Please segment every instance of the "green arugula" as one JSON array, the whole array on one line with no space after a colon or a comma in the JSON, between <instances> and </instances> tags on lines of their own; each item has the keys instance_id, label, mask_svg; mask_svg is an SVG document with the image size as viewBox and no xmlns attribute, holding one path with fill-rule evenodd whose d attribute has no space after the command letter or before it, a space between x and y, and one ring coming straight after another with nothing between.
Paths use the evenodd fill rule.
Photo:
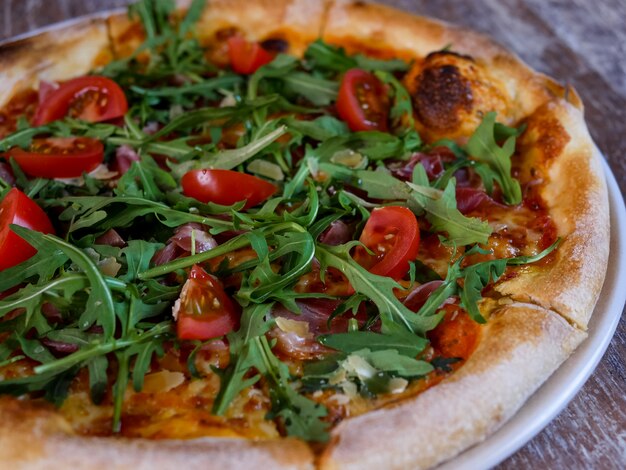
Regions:
<instances>
[{"instance_id":1,"label":"green arugula","mask_svg":"<svg viewBox=\"0 0 626 470\"><path fill-rule=\"evenodd\" d=\"M486 115L481 123L469 140L465 148L468 154L475 159L488 165L495 173L493 177L497 182L502 190L505 202L511 205L519 204L522 200L522 194L520 184L511 174L511 158L515 151L515 141L516 134L510 134L501 148L496 141L495 136L496 112L491 112ZM486 187L490 184L486 182Z\"/></svg>"}]
</instances>

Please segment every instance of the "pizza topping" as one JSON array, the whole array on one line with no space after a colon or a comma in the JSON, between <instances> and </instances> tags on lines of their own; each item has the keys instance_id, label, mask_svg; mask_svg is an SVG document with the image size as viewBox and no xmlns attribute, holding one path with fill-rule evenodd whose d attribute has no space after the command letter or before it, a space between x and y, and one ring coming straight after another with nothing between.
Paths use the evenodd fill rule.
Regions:
<instances>
[{"instance_id":1,"label":"pizza topping","mask_svg":"<svg viewBox=\"0 0 626 470\"><path fill-rule=\"evenodd\" d=\"M218 280L208 274L200 267L196 265L191 270L188 279L182 289L180 297L176 302L173 309L173 313L177 326L177 334L180 339L197 339L204 340L222 336L236 328L238 317L236 307L224 291Z\"/></svg>"},{"instance_id":2,"label":"pizza topping","mask_svg":"<svg viewBox=\"0 0 626 470\"><path fill-rule=\"evenodd\" d=\"M181 182L184 194L203 202L211 202L227 206L244 201L244 208L253 207L264 201L276 192L277 187L260 178L234 171L214 169L216 170L193 170L187 173L182 177Z\"/></svg>"},{"instance_id":3,"label":"pizza topping","mask_svg":"<svg viewBox=\"0 0 626 470\"><path fill-rule=\"evenodd\" d=\"M26 260L36 253L36 249L12 230L11 223L44 233L54 233L54 229L48 217L40 207L20 190L13 188L6 193L0 203L0 271L16 265Z\"/></svg>"},{"instance_id":4,"label":"pizza topping","mask_svg":"<svg viewBox=\"0 0 626 470\"><path fill-rule=\"evenodd\" d=\"M310 441L326 441L329 428L348 414L357 414L424 389L461 367L474 350L484 318L480 307L498 280L516 274L516 266L550 262L550 254L558 245L555 227L540 196L543 180L516 161L516 141L523 129L504 126L489 112L467 133L446 135L436 142L431 131L418 133L433 112L437 121L451 102L454 112L479 105L483 76L466 65L471 59L448 54L439 66L428 57L425 78L416 93L407 62L356 55L321 41L311 43L303 61L285 54L282 42L247 43L234 29L220 34L208 55L193 37L191 26L201 13L201 2L193 2L187 17L170 26L167 9L135 8L147 28L142 55L110 63L98 75L71 80L43 94L33 128L26 123L34 103L13 104L3 111L1 150L15 180L0 175L5 240L0 248L16 254L15 240L34 247L25 258L8 263L0 281L0 313L9 336L0 349L0 362L20 373L2 375L0 393L45 395L70 416L74 406L95 408L92 424L74 417L73 426L81 432L157 438L214 435L269 437L288 434ZM38 205L9 184L15 184L43 206L61 236L50 235L50 225L9 228L16 190L43 215ZM206 61L230 52L230 69ZM108 175L104 180L87 173L96 166ZM52 179L80 175L80 182ZM427 100L438 102L433 110L423 107Z\"/></svg>"},{"instance_id":5,"label":"pizza topping","mask_svg":"<svg viewBox=\"0 0 626 470\"><path fill-rule=\"evenodd\" d=\"M397 280L403 278L409 270L409 262L415 258L419 248L419 229L416 217L409 209L397 206L388 206L373 210L359 239L363 246L355 249L355 259L372 273L382 276L387 276Z\"/></svg>"},{"instance_id":6,"label":"pizza topping","mask_svg":"<svg viewBox=\"0 0 626 470\"><path fill-rule=\"evenodd\" d=\"M231 37L227 40L228 48L228 53L231 65L235 72L248 75L254 73L262 66L272 61L273 57L271 53L258 43L250 42L239 36L236 35Z\"/></svg>"},{"instance_id":7,"label":"pizza topping","mask_svg":"<svg viewBox=\"0 0 626 470\"><path fill-rule=\"evenodd\" d=\"M352 131L386 131L388 127L389 104L387 98L387 93L383 84L377 77L370 73L360 69L351 69L344 74L337 99L337 110L339 115L348 125Z\"/></svg>"},{"instance_id":8,"label":"pizza topping","mask_svg":"<svg viewBox=\"0 0 626 470\"><path fill-rule=\"evenodd\" d=\"M16 161L20 168L29 176L49 178L72 178L79 177L84 173L88 173L97 168L104 159L104 148L101 142L95 139L86 137L49 137L47 138L37 138L33 140L29 148L25 150L19 147L13 147L7 152L7 156Z\"/></svg>"},{"instance_id":9,"label":"pizza topping","mask_svg":"<svg viewBox=\"0 0 626 470\"><path fill-rule=\"evenodd\" d=\"M40 126L67 116L92 122L108 121L123 116L128 109L128 105L123 91L116 83L107 77L97 76L90 76L76 78L63 83L56 89L50 91L46 86L45 100L41 100L33 120L34 125Z\"/></svg>"}]
</instances>

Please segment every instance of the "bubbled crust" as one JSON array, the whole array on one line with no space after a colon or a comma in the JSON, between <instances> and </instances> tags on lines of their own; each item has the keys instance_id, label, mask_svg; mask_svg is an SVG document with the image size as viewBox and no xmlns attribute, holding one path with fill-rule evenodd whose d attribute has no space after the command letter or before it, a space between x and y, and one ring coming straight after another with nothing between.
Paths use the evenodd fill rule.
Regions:
<instances>
[{"instance_id":1,"label":"bubbled crust","mask_svg":"<svg viewBox=\"0 0 626 470\"><path fill-rule=\"evenodd\" d=\"M514 123L527 116L544 103L556 97L565 97L578 108L583 108L574 90L564 88L549 78L532 70L513 54L485 36L470 30L428 18L414 16L386 6L361 1L345 0L335 0L329 9L322 37L328 42L344 46L350 51L364 51L385 57L396 56L417 60L410 74L415 79L425 68L436 67L428 73L427 82L437 95L434 109L420 111L424 117L428 112L432 117L417 124L428 137L450 136L440 130L449 125L454 136L461 137L469 135L479 122L482 112L493 110L498 111L498 120L505 123ZM457 55L445 54L425 59L430 53L444 49L455 51ZM459 73L442 73L441 66L455 67ZM471 90L472 100L463 99L463 91ZM452 116L443 116L446 109L451 110ZM407 83L415 91L415 84ZM457 122L457 127L449 124Z\"/></svg>"},{"instance_id":2,"label":"bubbled crust","mask_svg":"<svg viewBox=\"0 0 626 470\"><path fill-rule=\"evenodd\" d=\"M50 406L4 396L0 398L0 462L9 463L12 470L64 470L70 468L78 468L82 470L169 470L179 468L187 470L205 470L209 468L218 468L222 470L235 469L283 468L297 470L314 469L312 452L306 444L295 439L259 440L207 438L191 440L150 440L85 437L73 435L70 425Z\"/></svg>"},{"instance_id":3,"label":"bubbled crust","mask_svg":"<svg viewBox=\"0 0 626 470\"><path fill-rule=\"evenodd\" d=\"M86 74L95 67L105 64L112 59L105 18L92 18L74 21L19 40L0 44L0 107L4 106L16 93L29 88L37 87L40 80L54 81L67 79Z\"/></svg>"},{"instance_id":4,"label":"bubbled crust","mask_svg":"<svg viewBox=\"0 0 626 470\"><path fill-rule=\"evenodd\" d=\"M495 111L509 123L514 113L510 111L508 103L512 102L511 97L506 96L506 91L502 83L490 76L489 71L471 57L448 51L440 51L429 54L424 60L417 60L405 78L404 83L412 97L413 104L417 119L416 126L421 136L430 143L443 138L459 139L470 136L481 122L484 115L491 111Z\"/></svg>"},{"instance_id":5,"label":"bubbled crust","mask_svg":"<svg viewBox=\"0 0 626 470\"><path fill-rule=\"evenodd\" d=\"M239 34L251 41L262 41L276 39L287 41L287 48L283 51L300 57L308 45L320 35L326 4L325 0L316 1L304 0L209 0L195 28L195 32L203 47L207 48L207 53L211 61L219 65L228 65L228 60L225 40L232 35ZM144 36L142 28L138 21L131 21L126 14L112 16L109 20L109 25L113 47L117 57L125 57L131 54L143 40ZM177 0L178 7L185 8L189 2Z\"/></svg>"},{"instance_id":6,"label":"bubbled crust","mask_svg":"<svg viewBox=\"0 0 626 470\"><path fill-rule=\"evenodd\" d=\"M587 335L572 327L562 317L536 306L519 304L502 307L494 313L484 328L479 346L465 365L447 380L415 397L393 407L380 409L343 422L333 431L331 444L320 457L320 468L325 470L344 469L424 469L429 468L455 455L462 450L483 440L497 429L516 412L526 400L570 354Z\"/></svg>"},{"instance_id":7,"label":"bubbled crust","mask_svg":"<svg viewBox=\"0 0 626 470\"><path fill-rule=\"evenodd\" d=\"M526 120L527 129L520 139L518 157L533 165L547 181L541 195L546 202L551 216L563 241L555 254L556 259L545 266L522 267L517 276L496 286L499 292L516 300L533 302L556 311L581 328L586 329L603 284L608 262L610 233L608 197L599 152L589 135L581 112L572 105L563 100L555 100L544 105Z\"/></svg>"}]
</instances>

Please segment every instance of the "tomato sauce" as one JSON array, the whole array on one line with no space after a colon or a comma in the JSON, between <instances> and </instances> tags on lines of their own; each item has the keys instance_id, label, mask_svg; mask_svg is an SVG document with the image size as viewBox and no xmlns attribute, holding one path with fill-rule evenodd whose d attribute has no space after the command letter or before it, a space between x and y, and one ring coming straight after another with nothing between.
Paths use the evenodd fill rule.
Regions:
<instances>
[{"instance_id":1,"label":"tomato sauce","mask_svg":"<svg viewBox=\"0 0 626 470\"><path fill-rule=\"evenodd\" d=\"M38 103L38 92L32 89L28 89L18 93L14 96L11 99L5 106L0 109L0 139L16 131L19 117L23 116L30 122L36 110Z\"/></svg>"}]
</instances>

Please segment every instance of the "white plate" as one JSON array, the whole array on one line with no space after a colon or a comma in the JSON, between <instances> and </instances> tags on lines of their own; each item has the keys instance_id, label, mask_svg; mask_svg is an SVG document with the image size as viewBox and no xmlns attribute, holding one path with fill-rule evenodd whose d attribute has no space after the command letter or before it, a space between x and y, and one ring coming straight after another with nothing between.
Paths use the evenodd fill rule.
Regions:
<instances>
[{"instance_id":1,"label":"white plate","mask_svg":"<svg viewBox=\"0 0 626 470\"><path fill-rule=\"evenodd\" d=\"M572 399L593 372L607 348L618 324L626 299L626 240L619 235L626 232L626 210L620 189L608 165L603 161L609 192L611 227L610 262L601 295L589 325L589 336L578 348L526 403L513 418L487 439L440 466L437 470L468 470L487 469L496 465L512 454L538 434Z\"/></svg>"}]
</instances>

